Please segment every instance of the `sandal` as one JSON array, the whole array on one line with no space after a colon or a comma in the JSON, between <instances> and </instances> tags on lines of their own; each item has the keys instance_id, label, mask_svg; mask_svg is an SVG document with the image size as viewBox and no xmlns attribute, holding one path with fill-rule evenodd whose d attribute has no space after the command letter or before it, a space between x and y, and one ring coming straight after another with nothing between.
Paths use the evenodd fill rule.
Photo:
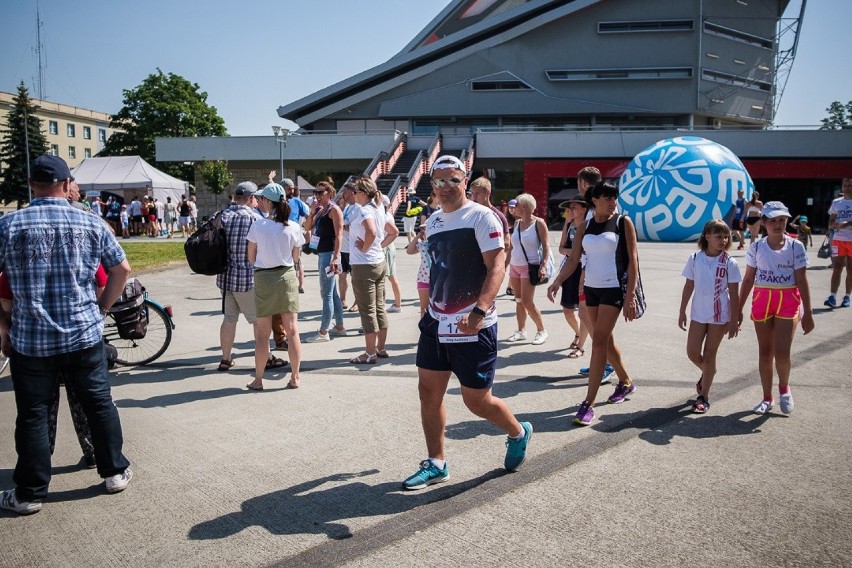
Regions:
<instances>
[{"instance_id":1,"label":"sandal","mask_svg":"<svg viewBox=\"0 0 852 568\"><path fill-rule=\"evenodd\" d=\"M351 313L359 311L357 303L354 304L348 308L347 312Z\"/></svg>"},{"instance_id":2,"label":"sandal","mask_svg":"<svg viewBox=\"0 0 852 568\"><path fill-rule=\"evenodd\" d=\"M574 349L579 348L579 336L575 334L574 340L572 342L569 346L569 349Z\"/></svg>"},{"instance_id":3,"label":"sandal","mask_svg":"<svg viewBox=\"0 0 852 568\"><path fill-rule=\"evenodd\" d=\"M573 359L578 358L584 355L585 352L584 349L576 346L575 345L567 355L568 358L572 358Z\"/></svg>"},{"instance_id":4,"label":"sandal","mask_svg":"<svg viewBox=\"0 0 852 568\"><path fill-rule=\"evenodd\" d=\"M291 378L286 387L288 389L298 389L300 385L299 383L299 379L297 378Z\"/></svg>"},{"instance_id":5,"label":"sandal","mask_svg":"<svg viewBox=\"0 0 852 568\"><path fill-rule=\"evenodd\" d=\"M263 390L263 386L256 387L251 383L246 385L246 388L253 391L261 391Z\"/></svg>"},{"instance_id":6,"label":"sandal","mask_svg":"<svg viewBox=\"0 0 852 568\"><path fill-rule=\"evenodd\" d=\"M389 358L389 354L386 349L382 349L377 351L376 354L378 358Z\"/></svg>"},{"instance_id":7,"label":"sandal","mask_svg":"<svg viewBox=\"0 0 852 568\"><path fill-rule=\"evenodd\" d=\"M692 407L693 412L698 414L702 414L707 412L710 407L710 403L701 395L699 395L696 400Z\"/></svg>"},{"instance_id":8,"label":"sandal","mask_svg":"<svg viewBox=\"0 0 852 568\"><path fill-rule=\"evenodd\" d=\"M272 356L267 360L266 364L265 369L273 369L282 367L288 364L287 362L280 358Z\"/></svg>"},{"instance_id":9,"label":"sandal","mask_svg":"<svg viewBox=\"0 0 852 568\"><path fill-rule=\"evenodd\" d=\"M222 359L218 367L218 371L222 372L230 370L235 364L235 363L232 358L231 360Z\"/></svg>"},{"instance_id":10,"label":"sandal","mask_svg":"<svg viewBox=\"0 0 852 568\"><path fill-rule=\"evenodd\" d=\"M376 364L378 355L374 353L375 354L369 354L365 352L359 356L351 358L348 363L355 364Z\"/></svg>"}]
</instances>

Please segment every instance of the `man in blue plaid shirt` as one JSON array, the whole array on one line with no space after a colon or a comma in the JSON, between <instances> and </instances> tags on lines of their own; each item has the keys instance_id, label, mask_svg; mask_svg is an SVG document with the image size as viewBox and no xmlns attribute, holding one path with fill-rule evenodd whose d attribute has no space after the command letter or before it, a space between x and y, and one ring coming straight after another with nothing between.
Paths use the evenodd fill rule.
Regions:
<instances>
[{"instance_id":1,"label":"man in blue plaid shirt","mask_svg":"<svg viewBox=\"0 0 852 568\"><path fill-rule=\"evenodd\" d=\"M13 477L16 488L0 492L0 507L21 514L31 514L40 511L51 477L51 456L48 437L48 409L55 395L60 370L81 401L91 429L98 473L105 479L107 492L114 493L125 489L132 476L128 461L122 453L123 438L118 412L111 397L102 333L104 314L123 290L130 268L123 251L106 225L96 216L73 208L68 201L73 179L66 163L58 156L42 155L32 163L30 184L35 198L28 207L0 218L0 269L6 272L14 297L12 315L0 309L0 334L3 351L9 355L17 409L15 440L18 458ZM99 301L96 296L95 273L99 263L107 270L108 281Z\"/></svg>"},{"instance_id":2,"label":"man in blue plaid shirt","mask_svg":"<svg viewBox=\"0 0 852 568\"><path fill-rule=\"evenodd\" d=\"M247 236L252 223L261 217L248 205L257 190L257 185L250 181L238 183L234 192L234 202L222 213L222 221L228 245L228 269L217 276L217 287L222 291L224 318L220 328L220 344L222 351L222 359L219 366L219 371L226 371L234 366L232 351L238 319L241 312L250 324L255 325L254 283L253 278L254 268L247 256Z\"/></svg>"}]
</instances>

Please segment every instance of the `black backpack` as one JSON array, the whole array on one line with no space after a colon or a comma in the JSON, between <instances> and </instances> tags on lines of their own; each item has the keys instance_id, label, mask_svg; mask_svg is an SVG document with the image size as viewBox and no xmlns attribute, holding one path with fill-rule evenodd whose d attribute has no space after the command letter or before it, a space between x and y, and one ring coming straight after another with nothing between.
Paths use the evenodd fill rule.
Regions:
<instances>
[{"instance_id":1,"label":"black backpack","mask_svg":"<svg viewBox=\"0 0 852 568\"><path fill-rule=\"evenodd\" d=\"M184 246L187 261L191 270L196 273L206 275L216 275L225 272L228 266L228 246L225 232L221 217L223 212L219 211L212 218L201 225L198 230L189 237Z\"/></svg>"},{"instance_id":2,"label":"black backpack","mask_svg":"<svg viewBox=\"0 0 852 568\"><path fill-rule=\"evenodd\" d=\"M145 289L137 279L132 278L127 281L122 295L118 297L109 311L115 321L119 337L127 340L144 338L147 332L148 318L147 308L144 303L145 297Z\"/></svg>"}]
</instances>

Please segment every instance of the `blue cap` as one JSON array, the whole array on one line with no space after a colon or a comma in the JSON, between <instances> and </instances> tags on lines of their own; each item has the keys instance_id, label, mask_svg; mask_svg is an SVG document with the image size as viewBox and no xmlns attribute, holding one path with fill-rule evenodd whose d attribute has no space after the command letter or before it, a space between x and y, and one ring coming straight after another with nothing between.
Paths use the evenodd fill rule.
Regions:
<instances>
[{"instance_id":1,"label":"blue cap","mask_svg":"<svg viewBox=\"0 0 852 568\"><path fill-rule=\"evenodd\" d=\"M66 162L61 157L48 154L44 154L35 159L31 164L30 177L33 181L44 183L54 183L68 179L74 180Z\"/></svg>"},{"instance_id":2,"label":"blue cap","mask_svg":"<svg viewBox=\"0 0 852 568\"><path fill-rule=\"evenodd\" d=\"M259 195L273 202L280 202L284 196L285 192L281 185L274 183L269 183L260 191Z\"/></svg>"},{"instance_id":3,"label":"blue cap","mask_svg":"<svg viewBox=\"0 0 852 568\"><path fill-rule=\"evenodd\" d=\"M761 213L762 217L770 219L782 216L791 217L790 213L787 207L781 201L771 201L764 204Z\"/></svg>"}]
</instances>

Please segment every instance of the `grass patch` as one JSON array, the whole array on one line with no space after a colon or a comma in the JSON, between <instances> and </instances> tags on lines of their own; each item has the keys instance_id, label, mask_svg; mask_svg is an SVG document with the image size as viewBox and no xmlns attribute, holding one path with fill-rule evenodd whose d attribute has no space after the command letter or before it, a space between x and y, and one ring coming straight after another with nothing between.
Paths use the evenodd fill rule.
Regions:
<instances>
[{"instance_id":1,"label":"grass patch","mask_svg":"<svg viewBox=\"0 0 852 568\"><path fill-rule=\"evenodd\" d=\"M186 259L182 241L152 242L131 242L120 243L126 254L129 263L134 273L147 270L159 268L178 263L185 263Z\"/></svg>"}]
</instances>

